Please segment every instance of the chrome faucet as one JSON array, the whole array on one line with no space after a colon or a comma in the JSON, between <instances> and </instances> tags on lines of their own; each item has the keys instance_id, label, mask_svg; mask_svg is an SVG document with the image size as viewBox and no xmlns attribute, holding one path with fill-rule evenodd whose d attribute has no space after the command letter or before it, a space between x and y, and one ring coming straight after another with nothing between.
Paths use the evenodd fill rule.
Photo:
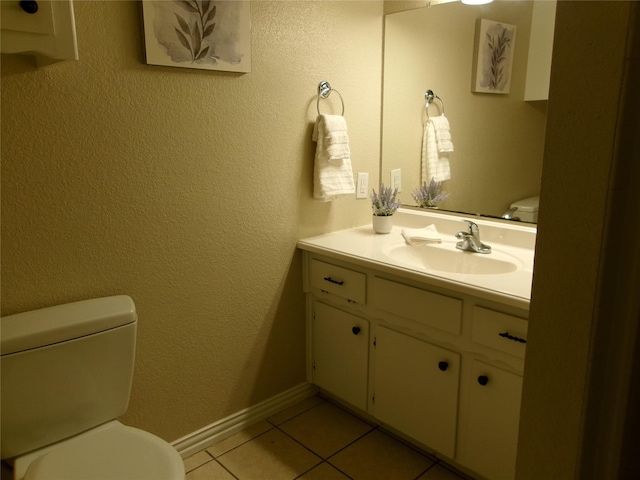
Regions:
<instances>
[{"instance_id":1,"label":"chrome faucet","mask_svg":"<svg viewBox=\"0 0 640 480\"><path fill-rule=\"evenodd\" d=\"M456 245L457 248L466 251L487 254L491 253L491 246L486 245L481 242L479 228L474 222L467 220L463 220L469 224L468 231L461 231L456 234L456 238L460 240Z\"/></svg>"},{"instance_id":2,"label":"chrome faucet","mask_svg":"<svg viewBox=\"0 0 640 480\"><path fill-rule=\"evenodd\" d=\"M518 208L519 207L511 207L510 209L505 212L502 216L503 219L513 220L517 220L520 221L520 217L514 215Z\"/></svg>"}]
</instances>

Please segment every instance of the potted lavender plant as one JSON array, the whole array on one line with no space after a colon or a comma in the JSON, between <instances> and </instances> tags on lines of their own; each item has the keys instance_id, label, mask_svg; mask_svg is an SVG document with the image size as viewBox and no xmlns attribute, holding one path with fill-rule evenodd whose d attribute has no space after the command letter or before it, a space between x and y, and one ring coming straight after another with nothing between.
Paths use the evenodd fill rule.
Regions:
<instances>
[{"instance_id":1,"label":"potted lavender plant","mask_svg":"<svg viewBox=\"0 0 640 480\"><path fill-rule=\"evenodd\" d=\"M381 184L380 193L376 193L375 189L372 190L371 198L372 204L373 216L372 220L373 228L376 233L390 233L392 226L392 216L401 205L401 204L397 199L397 188L392 190L389 186L388 188Z\"/></svg>"},{"instance_id":2,"label":"potted lavender plant","mask_svg":"<svg viewBox=\"0 0 640 480\"><path fill-rule=\"evenodd\" d=\"M437 208L438 204L448 196L448 192L441 191L441 186L442 182L436 182L433 177L432 178L428 186L425 182L411 194L413 199L417 202L418 206L422 208Z\"/></svg>"}]
</instances>

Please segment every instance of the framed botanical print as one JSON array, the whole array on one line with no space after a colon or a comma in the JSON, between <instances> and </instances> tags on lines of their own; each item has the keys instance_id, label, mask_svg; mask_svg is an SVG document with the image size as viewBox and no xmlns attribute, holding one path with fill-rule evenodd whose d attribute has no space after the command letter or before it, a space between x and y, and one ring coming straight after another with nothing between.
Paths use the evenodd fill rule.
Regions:
<instances>
[{"instance_id":1,"label":"framed botanical print","mask_svg":"<svg viewBox=\"0 0 640 480\"><path fill-rule=\"evenodd\" d=\"M474 73L472 92L503 94L508 94L510 90L511 78L516 32L516 26L479 18L476 30L476 45Z\"/></svg>"},{"instance_id":2,"label":"framed botanical print","mask_svg":"<svg viewBox=\"0 0 640 480\"><path fill-rule=\"evenodd\" d=\"M250 2L239 0L216 1L210 0L142 0L144 24L146 59L147 64L246 73L251 71L251 39Z\"/></svg>"}]
</instances>

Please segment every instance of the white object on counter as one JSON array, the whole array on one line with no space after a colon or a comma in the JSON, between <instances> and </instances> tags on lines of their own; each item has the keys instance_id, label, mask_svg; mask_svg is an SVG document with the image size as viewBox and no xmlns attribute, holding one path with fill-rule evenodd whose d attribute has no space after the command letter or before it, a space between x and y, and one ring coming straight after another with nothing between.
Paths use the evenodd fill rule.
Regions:
<instances>
[{"instance_id":1,"label":"white object on counter","mask_svg":"<svg viewBox=\"0 0 640 480\"><path fill-rule=\"evenodd\" d=\"M401 232L407 243L411 245L418 245L432 243L441 243L442 239L435 226L432 224L424 228L413 229L407 228L403 228Z\"/></svg>"}]
</instances>

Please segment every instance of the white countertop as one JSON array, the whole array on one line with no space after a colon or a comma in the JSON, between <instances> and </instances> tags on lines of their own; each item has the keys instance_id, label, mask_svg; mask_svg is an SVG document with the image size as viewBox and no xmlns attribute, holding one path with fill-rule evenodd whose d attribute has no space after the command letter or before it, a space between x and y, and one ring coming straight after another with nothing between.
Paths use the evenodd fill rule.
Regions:
<instances>
[{"instance_id":1,"label":"white countertop","mask_svg":"<svg viewBox=\"0 0 640 480\"><path fill-rule=\"evenodd\" d=\"M346 261L453 290L478 296L528 310L530 298L533 269L535 238L536 231L534 226L527 224L514 224L439 213L400 209L394 216L394 226L390 234L376 234L370 225L348 229L300 240L297 245L301 249ZM444 242L427 248L455 248L455 232L467 229L463 219L470 219L480 226L481 240L492 247L495 256L502 255L514 258L519 268L513 272L494 274L467 274L432 270L419 264L409 264L386 254L390 247L406 243L401 233L403 228L420 228L434 223ZM477 253L458 251L465 255L484 255ZM426 248L413 245L409 248Z\"/></svg>"}]
</instances>

